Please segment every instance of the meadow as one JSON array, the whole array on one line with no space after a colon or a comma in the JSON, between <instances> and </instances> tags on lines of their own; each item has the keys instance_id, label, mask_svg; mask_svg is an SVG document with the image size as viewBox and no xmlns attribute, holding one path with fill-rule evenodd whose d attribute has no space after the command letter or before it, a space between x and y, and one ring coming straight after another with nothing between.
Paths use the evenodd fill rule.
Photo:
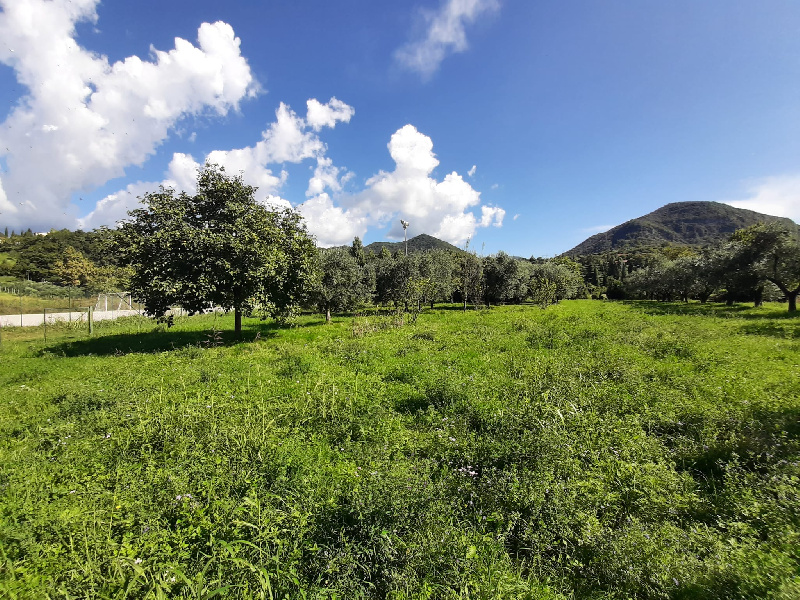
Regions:
<instances>
[{"instance_id":1,"label":"meadow","mask_svg":"<svg viewBox=\"0 0 800 600\"><path fill-rule=\"evenodd\" d=\"M94 337L68 324L49 329L46 345L38 329L4 329L0 356L0 597L39 598L605 598L800 598L800 321L779 304L760 307L569 300L545 309L514 305L464 313L453 306L424 311L412 325L389 315L337 316L330 325L317 315L304 315L290 328L251 318L241 342L232 337L233 316L180 317L170 330L139 317L97 324Z\"/></svg>"}]
</instances>

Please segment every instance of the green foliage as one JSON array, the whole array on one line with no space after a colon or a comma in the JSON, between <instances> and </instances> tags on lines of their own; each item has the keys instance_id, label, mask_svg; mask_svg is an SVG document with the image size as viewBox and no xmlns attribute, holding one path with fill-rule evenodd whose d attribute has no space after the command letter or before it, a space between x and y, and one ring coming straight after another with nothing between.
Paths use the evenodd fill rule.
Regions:
<instances>
[{"instance_id":1,"label":"green foliage","mask_svg":"<svg viewBox=\"0 0 800 600\"><path fill-rule=\"evenodd\" d=\"M163 316L171 305L179 304L191 313L204 311L212 303L241 315L259 307L275 317L286 317L302 300L313 274L316 252L313 241L307 233L300 217L292 211L271 211L255 201L253 187L245 185L240 177L227 176L223 168L207 164L198 175L197 195L192 196L163 188L158 192L146 194L142 201L146 207L130 212L130 219L122 223L117 235L116 249L132 269L131 290L145 305L148 315ZM236 318L236 330L240 331L240 317Z\"/></svg>"},{"instance_id":2,"label":"green foliage","mask_svg":"<svg viewBox=\"0 0 800 600\"><path fill-rule=\"evenodd\" d=\"M486 302L495 304L508 301L515 297L520 285L520 262L503 252L499 252L495 255L486 257L483 261L483 291Z\"/></svg>"},{"instance_id":3,"label":"green foliage","mask_svg":"<svg viewBox=\"0 0 800 600\"><path fill-rule=\"evenodd\" d=\"M461 295L466 311L467 304L471 302L476 308L480 305L483 299L483 264L481 259L473 252L464 252L458 257L459 265L459 278L457 284L457 288Z\"/></svg>"},{"instance_id":4,"label":"green foliage","mask_svg":"<svg viewBox=\"0 0 800 600\"><path fill-rule=\"evenodd\" d=\"M331 310L352 310L370 301L372 288L368 287L369 277L364 274L366 270L350 252L342 248L332 248L320 251L319 262L319 280L315 286L312 296L320 308L326 315L326 320L331 321Z\"/></svg>"},{"instance_id":5,"label":"green foliage","mask_svg":"<svg viewBox=\"0 0 800 600\"><path fill-rule=\"evenodd\" d=\"M762 223L736 232L731 239L732 248L730 262L748 271L755 278L768 280L779 288L789 302L789 311L796 311L796 299L800 289L800 239L788 229L779 225Z\"/></svg>"},{"instance_id":6,"label":"green foliage","mask_svg":"<svg viewBox=\"0 0 800 600\"><path fill-rule=\"evenodd\" d=\"M526 306L497 307L491 311L428 311L412 326L364 326L356 338L350 320L338 318L323 328L316 317L300 317L300 327L284 328L252 319L245 324L246 344L228 336L231 317L212 315L178 319L170 331L142 319L98 323L94 340L68 332L46 345L13 337L25 331L3 330L0 427L0 595L21 598L76 597L387 598L793 598L798 590L800 465L800 410L795 379L800 339L798 324L779 305L760 309L714 305L574 301L542 311Z\"/></svg>"},{"instance_id":7,"label":"green foliage","mask_svg":"<svg viewBox=\"0 0 800 600\"><path fill-rule=\"evenodd\" d=\"M551 261L541 262L532 266L529 287L531 296L535 302L543 307L564 299L575 298L582 287L582 279L578 270L571 264L556 259Z\"/></svg>"},{"instance_id":8,"label":"green foliage","mask_svg":"<svg viewBox=\"0 0 800 600\"><path fill-rule=\"evenodd\" d=\"M95 269L94 266L82 253L71 246L67 246L64 250L63 255L56 262L53 266L54 273L62 285L71 286L85 286L93 277Z\"/></svg>"}]
</instances>

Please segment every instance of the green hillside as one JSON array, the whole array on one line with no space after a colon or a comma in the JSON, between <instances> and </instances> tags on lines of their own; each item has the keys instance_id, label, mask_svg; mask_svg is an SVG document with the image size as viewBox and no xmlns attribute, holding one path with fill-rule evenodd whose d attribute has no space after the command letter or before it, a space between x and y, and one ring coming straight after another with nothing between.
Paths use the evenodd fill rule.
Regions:
<instances>
[{"instance_id":1,"label":"green hillside","mask_svg":"<svg viewBox=\"0 0 800 600\"><path fill-rule=\"evenodd\" d=\"M438 249L448 250L458 252L463 250L453 245L427 234L420 234L408 240L408 249L409 253L422 252ZM404 242L374 242L364 247L366 252L371 251L378 255L384 246L392 253L404 250Z\"/></svg>"},{"instance_id":2,"label":"green hillside","mask_svg":"<svg viewBox=\"0 0 800 600\"><path fill-rule=\"evenodd\" d=\"M792 228L797 228L796 224L789 219L767 215L715 202L679 202L666 205L646 215L630 220L607 231L592 236L563 254L569 256L595 254L622 249L629 250L639 248L669 245L704 246L722 241L736 230L762 222L774 221L781 222Z\"/></svg>"}]
</instances>

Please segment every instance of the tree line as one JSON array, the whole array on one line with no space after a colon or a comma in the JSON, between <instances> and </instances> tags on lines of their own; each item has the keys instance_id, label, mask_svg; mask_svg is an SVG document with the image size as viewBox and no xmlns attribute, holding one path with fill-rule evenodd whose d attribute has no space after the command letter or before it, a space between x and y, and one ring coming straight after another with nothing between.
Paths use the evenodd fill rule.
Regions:
<instances>
[{"instance_id":1,"label":"tree line","mask_svg":"<svg viewBox=\"0 0 800 600\"><path fill-rule=\"evenodd\" d=\"M141 208L133 210L117 230L103 229L91 232L51 231L48 235L14 234L0 237L0 275L22 277L95 291L129 290L152 316L163 317L171 306L180 305L192 314L215 307L235 311L235 329L240 332L242 315L257 313L287 320L299 309L316 308L330 320L332 313L353 311L364 306L382 306L415 314L437 302L462 303L463 309L509 303L533 302L544 307L564 299L586 297L617 299L629 298L738 301L784 298L793 312L800 287L800 247L796 234L773 224L761 224L735 232L726 242L702 249L671 247L590 256L519 259L502 252L484 257L470 251L434 250L407 255L401 251L391 254L385 246L378 254L366 252L359 237L348 247L318 249L299 215L292 210L271 210L255 201L255 189L216 165L206 165L198 174L197 192L193 195L164 188L143 196Z\"/></svg>"},{"instance_id":2,"label":"tree line","mask_svg":"<svg viewBox=\"0 0 800 600\"><path fill-rule=\"evenodd\" d=\"M705 302L711 299L725 302L730 305L738 301L752 301L757 307L767 300L782 300L787 302L789 311L796 311L797 297L800 292L800 243L797 232L777 223L760 223L735 231L726 241L699 249L690 247L670 247L578 257L587 287L596 294L604 294L611 299L635 298L668 301L693 299Z\"/></svg>"},{"instance_id":3,"label":"tree line","mask_svg":"<svg viewBox=\"0 0 800 600\"><path fill-rule=\"evenodd\" d=\"M464 308L533 299L542 306L576 296L583 290L579 264L566 258L539 263L516 259L503 253L481 258L473 252L432 251L408 255L382 248L380 254L366 253L360 239L355 238L351 247L317 249L302 220L293 210L271 210L255 201L255 189L217 166L208 165L199 173L196 195L164 188L144 196L142 208L131 211L114 235L114 248L121 261L130 271L130 290L151 316L164 317L170 306L180 305L192 314L216 307L235 312L235 331L241 331L241 316L256 312L280 319L288 319L300 308L317 307L330 321L332 312L351 311L366 305L377 305L417 314L423 307L438 302L461 302Z\"/></svg>"},{"instance_id":4,"label":"tree line","mask_svg":"<svg viewBox=\"0 0 800 600\"><path fill-rule=\"evenodd\" d=\"M19 234L6 230L0 236L0 275L4 286L16 289L35 289L37 284L48 283L58 285L66 295L68 287L78 288L86 294L124 289L130 272L120 261L120 256L112 249L114 232L106 228L90 231L51 230L47 235L35 234L29 230ZM57 294L59 287L51 287L47 289L50 295Z\"/></svg>"}]
</instances>

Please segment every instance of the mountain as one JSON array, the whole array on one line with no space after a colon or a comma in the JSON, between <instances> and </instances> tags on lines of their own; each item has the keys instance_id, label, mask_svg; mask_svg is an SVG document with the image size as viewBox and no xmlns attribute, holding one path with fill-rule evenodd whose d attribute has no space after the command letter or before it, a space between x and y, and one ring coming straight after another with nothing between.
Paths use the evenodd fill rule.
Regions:
<instances>
[{"instance_id":1,"label":"mountain","mask_svg":"<svg viewBox=\"0 0 800 600\"><path fill-rule=\"evenodd\" d=\"M428 250L439 249L461 252L462 250L453 245L432 236L425 234L421 234L409 239L408 240L408 253L430 251ZM365 252L373 251L376 255L380 253L383 247L387 247L390 253L400 252L404 252L404 242L374 242L364 247Z\"/></svg>"},{"instance_id":2,"label":"mountain","mask_svg":"<svg viewBox=\"0 0 800 600\"><path fill-rule=\"evenodd\" d=\"M562 255L567 256L574 256L594 254L615 250L649 247L658 247L666 245L703 246L725 240L735 230L753 225L759 222L779 222L794 230L798 230L798 225L788 218L776 217L715 202L698 201L670 203L646 215L628 221L605 232L593 235Z\"/></svg>"}]
</instances>

